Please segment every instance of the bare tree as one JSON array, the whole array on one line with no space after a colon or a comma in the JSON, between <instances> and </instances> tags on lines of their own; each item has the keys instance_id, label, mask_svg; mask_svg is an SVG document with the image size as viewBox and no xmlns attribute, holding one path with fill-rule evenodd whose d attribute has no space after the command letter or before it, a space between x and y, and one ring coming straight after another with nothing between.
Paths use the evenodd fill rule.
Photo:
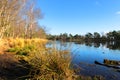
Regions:
<instances>
[{"instance_id":1,"label":"bare tree","mask_svg":"<svg viewBox=\"0 0 120 80\"><path fill-rule=\"evenodd\" d=\"M25 30L26 28L25 32L25 36L26 34L28 38L32 38L34 30L35 30L35 27L39 27L34 25L37 24L38 20L42 18L43 16L40 9L39 8L35 8L34 6L35 4L36 3L32 2L28 4L30 5L26 7L28 8L24 10L27 12L25 13L26 15L25 19L26 17L26 25Z\"/></svg>"},{"instance_id":2,"label":"bare tree","mask_svg":"<svg viewBox=\"0 0 120 80\"><path fill-rule=\"evenodd\" d=\"M29 38L33 38L33 36L38 34L38 32L39 32L43 33L44 31L45 30L41 28L41 30L38 30L40 26L38 26L38 20L42 18L43 16L41 12L40 8L36 8L35 5L35 1L37 0L4 0L0 1L0 39L4 37L4 36L9 37L20 37Z\"/></svg>"},{"instance_id":3,"label":"bare tree","mask_svg":"<svg viewBox=\"0 0 120 80\"><path fill-rule=\"evenodd\" d=\"M1 1L0 2L0 38L3 38L4 34L7 30L8 29L14 25L15 25L17 19L18 22L17 17L20 11L24 5L26 1L27 0L3 0Z\"/></svg>"}]
</instances>

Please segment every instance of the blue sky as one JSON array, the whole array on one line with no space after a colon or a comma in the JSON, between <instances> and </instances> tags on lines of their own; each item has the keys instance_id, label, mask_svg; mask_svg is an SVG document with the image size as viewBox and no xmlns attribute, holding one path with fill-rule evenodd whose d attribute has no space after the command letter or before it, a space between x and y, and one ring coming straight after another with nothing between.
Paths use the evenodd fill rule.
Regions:
<instances>
[{"instance_id":1,"label":"blue sky","mask_svg":"<svg viewBox=\"0 0 120 80\"><path fill-rule=\"evenodd\" d=\"M97 32L101 33L110 31L115 30L119 30L120 28L120 0L38 0L37 4L36 5L41 8L43 15L44 13L44 18L38 22L42 25L46 26L49 32L49 33L54 34L66 33L79 34L84 34L88 32L94 33L92 32Z\"/></svg>"}]
</instances>

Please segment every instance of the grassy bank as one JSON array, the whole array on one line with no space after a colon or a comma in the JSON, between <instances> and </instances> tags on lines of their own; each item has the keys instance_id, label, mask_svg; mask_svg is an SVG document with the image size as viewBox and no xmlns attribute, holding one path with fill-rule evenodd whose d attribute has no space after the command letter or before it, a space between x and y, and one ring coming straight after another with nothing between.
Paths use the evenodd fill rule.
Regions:
<instances>
[{"instance_id":1,"label":"grassy bank","mask_svg":"<svg viewBox=\"0 0 120 80\"><path fill-rule=\"evenodd\" d=\"M45 46L48 41L49 40L41 39L24 39L20 38L12 39L14 38L9 38L7 39L1 39L0 44L1 42L1 48L0 61L1 67L0 67L1 79L6 80L15 80L13 79L19 80L23 80L27 79L34 80L102 80L104 79L100 77L102 76L89 77L79 76L75 74L76 70L72 68L71 63L71 58L69 52L69 51L56 50L56 48L46 48L46 46Z\"/></svg>"},{"instance_id":2,"label":"grassy bank","mask_svg":"<svg viewBox=\"0 0 120 80\"><path fill-rule=\"evenodd\" d=\"M34 80L32 79L48 80L48 79L51 80L51 79L55 80L59 80L64 79L73 80L75 76L74 77L74 72L71 68L70 70L70 62L71 60L68 52L66 51L58 51L55 49L46 48L45 45L47 42L47 40L43 39L22 39L18 38L14 39L11 38L7 39L3 39L0 41L1 43L1 48L3 48L1 52L1 56L2 55L9 54L13 56L8 57L11 58L11 63L10 60L10 59L7 58L6 60L8 60L7 62L19 66L18 65L23 67L27 69L24 70L28 70L27 72L28 74L16 77L18 79L24 78L28 78ZM0 68L9 68L4 66L9 66L10 65L6 63L6 64ZM12 69L13 69L11 65L12 64L10 64L11 68ZM5 57L10 56L8 55ZM13 71L15 71L14 69ZM16 60L13 60L14 59ZM1 61L2 63L2 60ZM30 67L27 67L28 66Z\"/></svg>"}]
</instances>

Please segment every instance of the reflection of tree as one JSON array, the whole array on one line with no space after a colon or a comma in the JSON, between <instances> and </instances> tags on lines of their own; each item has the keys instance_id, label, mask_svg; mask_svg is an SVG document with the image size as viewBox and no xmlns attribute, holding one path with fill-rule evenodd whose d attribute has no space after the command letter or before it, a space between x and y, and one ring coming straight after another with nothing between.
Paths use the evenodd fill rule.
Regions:
<instances>
[{"instance_id":1,"label":"reflection of tree","mask_svg":"<svg viewBox=\"0 0 120 80\"><path fill-rule=\"evenodd\" d=\"M61 41L60 46L62 46L67 47L67 43L63 41Z\"/></svg>"},{"instance_id":2,"label":"reflection of tree","mask_svg":"<svg viewBox=\"0 0 120 80\"><path fill-rule=\"evenodd\" d=\"M107 48L114 50L120 50L120 41L114 41L104 42L106 41L102 42L94 42L96 41L93 42L89 41L91 42L85 41L86 42L82 42L78 44L83 44L83 43L87 46L91 46L89 47L93 46L97 48L100 47L100 43L102 46L105 46L105 44Z\"/></svg>"},{"instance_id":3,"label":"reflection of tree","mask_svg":"<svg viewBox=\"0 0 120 80\"><path fill-rule=\"evenodd\" d=\"M85 42L86 47L87 46L91 46L90 47L92 46L92 42Z\"/></svg>"},{"instance_id":4,"label":"reflection of tree","mask_svg":"<svg viewBox=\"0 0 120 80\"><path fill-rule=\"evenodd\" d=\"M93 46L97 48L100 47L100 43L98 42L90 42L86 41L85 44L87 46L91 46L89 47Z\"/></svg>"},{"instance_id":5,"label":"reflection of tree","mask_svg":"<svg viewBox=\"0 0 120 80\"><path fill-rule=\"evenodd\" d=\"M107 48L115 50L118 50L116 49L120 50L120 41L110 41L112 42L107 42Z\"/></svg>"},{"instance_id":6,"label":"reflection of tree","mask_svg":"<svg viewBox=\"0 0 120 80\"><path fill-rule=\"evenodd\" d=\"M94 32L93 34L89 32L88 33L84 35L76 34L75 35L69 34L69 35L66 33L58 35L50 35L49 34L48 39L53 40L54 40L54 38L57 40L67 42L75 42L77 44L86 44L84 45L89 46L100 47L100 43L102 46L107 46L107 48L114 49L119 49L120 51L120 30L118 31L111 31L105 34L101 34L97 32Z\"/></svg>"},{"instance_id":7,"label":"reflection of tree","mask_svg":"<svg viewBox=\"0 0 120 80\"><path fill-rule=\"evenodd\" d=\"M94 43L94 47L98 48L99 46L100 48L100 43L98 42L96 43Z\"/></svg>"},{"instance_id":8,"label":"reflection of tree","mask_svg":"<svg viewBox=\"0 0 120 80\"><path fill-rule=\"evenodd\" d=\"M102 46L104 46L108 43L105 41L103 41L101 42Z\"/></svg>"}]
</instances>

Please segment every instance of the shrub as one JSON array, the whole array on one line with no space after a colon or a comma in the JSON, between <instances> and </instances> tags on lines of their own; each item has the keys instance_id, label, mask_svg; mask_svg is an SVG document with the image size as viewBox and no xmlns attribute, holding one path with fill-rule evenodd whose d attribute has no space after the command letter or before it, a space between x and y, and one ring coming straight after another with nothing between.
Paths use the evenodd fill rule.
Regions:
<instances>
[{"instance_id":1,"label":"shrub","mask_svg":"<svg viewBox=\"0 0 120 80\"><path fill-rule=\"evenodd\" d=\"M44 49L44 51L40 51L36 53L34 53L34 55L29 56L29 61L28 59L29 65L30 63L33 67L33 70L32 68L30 75L31 73L32 79L49 80L47 79L52 80L74 80L76 76L75 75L74 71L71 67L70 69L71 59L69 53L67 53L65 54L66 51L59 51L52 49L51 51Z\"/></svg>"}]
</instances>

